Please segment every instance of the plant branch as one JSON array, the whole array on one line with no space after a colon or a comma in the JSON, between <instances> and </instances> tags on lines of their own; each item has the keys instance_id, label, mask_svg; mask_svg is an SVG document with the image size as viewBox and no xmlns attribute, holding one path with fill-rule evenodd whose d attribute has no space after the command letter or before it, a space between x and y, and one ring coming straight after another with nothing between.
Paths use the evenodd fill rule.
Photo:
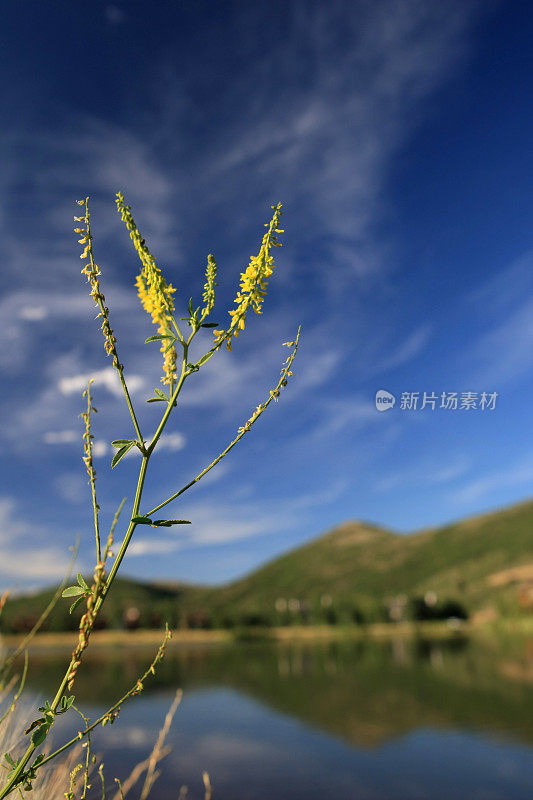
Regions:
<instances>
[{"instance_id":1,"label":"plant branch","mask_svg":"<svg viewBox=\"0 0 533 800\"><path fill-rule=\"evenodd\" d=\"M168 626L165 632L165 636L152 662L145 672L128 691L112 706L93 723L82 731L78 732L77 736L72 738L55 751L44 758L34 768L39 769L45 764L78 742L115 713L128 698L139 693L142 689L143 682L151 675L155 674L155 667L163 657L166 645L171 636Z\"/></svg>"},{"instance_id":2,"label":"plant branch","mask_svg":"<svg viewBox=\"0 0 533 800\"><path fill-rule=\"evenodd\" d=\"M96 600L94 607L94 616L96 616L111 586L135 529L136 524L130 521L128 528L116 559L101 593ZM38 747L31 742L19 763L4 786L0 790L0 800L6 797L19 784L23 771L37 748ZM70 678L72 670L76 663L74 655L71 660L55 696L50 706L52 712L56 711ZM143 456L132 513L134 518L138 513L148 461L148 456Z\"/></svg>"},{"instance_id":3,"label":"plant branch","mask_svg":"<svg viewBox=\"0 0 533 800\"><path fill-rule=\"evenodd\" d=\"M224 458L250 429L253 424L266 409L270 403L278 397L287 380L291 373L291 367L297 352L301 328L299 328L294 343L293 350L282 370L280 378L275 388L271 390L268 399L258 407L248 422L240 429L238 434L230 443L207 467L188 483L161 503L150 510L143 515L149 517L154 513L184 493L203 477Z\"/></svg>"},{"instance_id":4,"label":"plant branch","mask_svg":"<svg viewBox=\"0 0 533 800\"><path fill-rule=\"evenodd\" d=\"M91 294L99 310L99 315L103 320L102 328L106 341L106 352L113 356L113 365L117 371L140 446L143 446L143 440L124 375L124 368L119 359L116 347L116 341L109 323L109 310L105 305L105 297L100 291L99 280L100 270L94 260L90 222L89 203L87 198L83 201L77 202L85 207L85 217L75 217L75 221L85 221L86 229L75 229L83 235L79 242L87 245L80 258L89 258L90 270L88 265L81 271L86 274L91 287Z\"/></svg>"},{"instance_id":5,"label":"plant branch","mask_svg":"<svg viewBox=\"0 0 533 800\"><path fill-rule=\"evenodd\" d=\"M101 560L101 547L99 525L99 507L96 496L96 473L93 462L93 448L92 443L93 437L91 433L91 413L96 410L92 404L92 396L90 390L91 385L94 379L88 381L87 389L83 393L87 398L87 409L81 415L85 423L85 430L83 436L85 457L83 458L89 477L89 481L91 489L96 546L96 555L98 564Z\"/></svg>"}]
</instances>

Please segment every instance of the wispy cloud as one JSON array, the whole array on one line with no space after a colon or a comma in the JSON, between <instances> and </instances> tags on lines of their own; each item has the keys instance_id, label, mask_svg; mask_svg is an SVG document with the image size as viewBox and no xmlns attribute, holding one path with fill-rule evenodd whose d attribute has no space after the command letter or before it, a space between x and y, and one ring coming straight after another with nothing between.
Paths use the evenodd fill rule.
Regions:
<instances>
[{"instance_id":1,"label":"wispy cloud","mask_svg":"<svg viewBox=\"0 0 533 800\"><path fill-rule=\"evenodd\" d=\"M497 471L493 471L468 483L452 495L452 501L457 504L465 504L473 503L491 496L495 492L508 488L515 490L530 492L533 481L533 460L530 456L508 467L502 465Z\"/></svg>"},{"instance_id":2,"label":"wispy cloud","mask_svg":"<svg viewBox=\"0 0 533 800\"><path fill-rule=\"evenodd\" d=\"M376 371L381 371L392 370L409 362L420 354L428 344L431 335L432 325L425 323L416 329L398 346L391 348L391 353L385 356L382 362L376 367Z\"/></svg>"},{"instance_id":3,"label":"wispy cloud","mask_svg":"<svg viewBox=\"0 0 533 800\"><path fill-rule=\"evenodd\" d=\"M471 460L463 455L459 457L448 458L444 464L440 459L427 460L422 464L410 469L405 467L398 471L381 478L375 483L375 490L381 492L387 492L398 488L410 486L419 487L434 486L449 483L465 476L471 467Z\"/></svg>"},{"instance_id":4,"label":"wispy cloud","mask_svg":"<svg viewBox=\"0 0 533 800\"><path fill-rule=\"evenodd\" d=\"M231 124L223 141L232 143L217 152L213 142L210 160L202 165L205 183L232 185L228 175L246 176L251 186L258 185L286 199L289 206L298 208L301 237L312 247L320 240L320 279L337 297L355 279L384 268L382 249L371 228L383 211L381 193L390 158L405 141L413 127L420 122L420 102L455 68L465 47L465 31L478 10L472 3L421 4L416 2L367 5L343 2L303 8L296 3L283 41L237 81L229 98L225 98L226 108L253 88L254 101L247 110L246 124L230 113ZM281 65L283 93L278 90L277 71L271 64ZM301 70L306 71L307 81L300 81Z\"/></svg>"},{"instance_id":5,"label":"wispy cloud","mask_svg":"<svg viewBox=\"0 0 533 800\"><path fill-rule=\"evenodd\" d=\"M58 389L63 395L80 394L86 388L89 380L93 379L95 387L100 386L105 388L112 394L119 397L123 395L123 390L116 370L111 366L98 371L79 374L61 378L58 383ZM128 377L128 390L132 393L137 392L145 386L145 380L141 375L130 374Z\"/></svg>"},{"instance_id":6,"label":"wispy cloud","mask_svg":"<svg viewBox=\"0 0 533 800\"><path fill-rule=\"evenodd\" d=\"M74 442L79 442L80 436L79 431L69 430L65 430L61 431L51 431L44 433L43 440L45 444L70 444Z\"/></svg>"},{"instance_id":7,"label":"wispy cloud","mask_svg":"<svg viewBox=\"0 0 533 800\"><path fill-rule=\"evenodd\" d=\"M175 540L152 537L150 538L144 538L135 539L131 544L128 550L128 555L133 557L144 556L156 556L175 552L183 546L183 543Z\"/></svg>"},{"instance_id":8,"label":"wispy cloud","mask_svg":"<svg viewBox=\"0 0 533 800\"><path fill-rule=\"evenodd\" d=\"M0 577L4 585L16 585L21 577L25 580L45 580L52 582L58 578L63 576L67 561L66 553L55 545L42 543L50 538L44 535L44 531L35 525L27 522L22 518L14 500L5 496L0 498Z\"/></svg>"},{"instance_id":9,"label":"wispy cloud","mask_svg":"<svg viewBox=\"0 0 533 800\"><path fill-rule=\"evenodd\" d=\"M493 391L501 390L504 385L530 374L533 366L533 253L529 252L500 270L477 289L468 295L461 304L466 314L475 316L481 323L481 332L459 357L462 368L470 371L470 379L473 385L488 387Z\"/></svg>"}]
</instances>

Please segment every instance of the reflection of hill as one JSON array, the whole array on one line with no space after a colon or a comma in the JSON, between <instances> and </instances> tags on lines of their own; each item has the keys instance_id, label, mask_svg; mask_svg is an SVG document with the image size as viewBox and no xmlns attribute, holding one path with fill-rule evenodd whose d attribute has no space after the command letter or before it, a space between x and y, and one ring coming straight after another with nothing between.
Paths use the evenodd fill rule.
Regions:
<instances>
[{"instance_id":1,"label":"reflection of hill","mask_svg":"<svg viewBox=\"0 0 533 800\"><path fill-rule=\"evenodd\" d=\"M243 645L171 649L146 691L165 686L182 686L185 691L207 686L229 686L253 696L279 711L338 736L357 746L372 746L420 727L487 730L529 743L533 742L533 685L527 681L527 653L522 642L500 649L457 640L450 643L417 643L395 642L385 645L370 643L289 646ZM131 684L150 657L149 651L123 650L110 655L96 652L80 672L77 693L79 702L109 702ZM30 683L51 693L60 662L34 659Z\"/></svg>"}]
</instances>

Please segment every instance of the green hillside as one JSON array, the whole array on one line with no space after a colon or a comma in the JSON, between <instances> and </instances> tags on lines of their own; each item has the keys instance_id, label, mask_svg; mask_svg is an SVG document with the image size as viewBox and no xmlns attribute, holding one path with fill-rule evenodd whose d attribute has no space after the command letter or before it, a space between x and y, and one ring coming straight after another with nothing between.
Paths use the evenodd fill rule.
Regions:
<instances>
[{"instance_id":1,"label":"green hillside","mask_svg":"<svg viewBox=\"0 0 533 800\"><path fill-rule=\"evenodd\" d=\"M185 589L164 587L153 584L118 578L115 582L97 621L96 628L150 627L163 627L166 621L174 628L180 624L179 607L182 596ZM36 593L10 598L3 610L0 620L0 630L4 632L22 632L30 630L54 596L56 589L52 588ZM41 629L50 631L77 630L81 611L69 616L70 599L60 599ZM86 578L89 583L91 579L87 574Z\"/></svg>"},{"instance_id":2,"label":"green hillside","mask_svg":"<svg viewBox=\"0 0 533 800\"><path fill-rule=\"evenodd\" d=\"M147 584L125 579L118 580L106 602L100 621L106 627L157 627L167 620L171 626L203 627L313 623L356 622L485 614L513 615L533 612L533 500L502 510L435 529L403 536L364 522L347 522L303 546L277 558L246 577L226 586L217 588ZM52 590L8 602L0 621L0 628L5 631L28 629L32 625L53 594ZM51 630L77 627L76 619L68 616L67 603L61 600L46 625Z\"/></svg>"},{"instance_id":3,"label":"green hillside","mask_svg":"<svg viewBox=\"0 0 533 800\"><path fill-rule=\"evenodd\" d=\"M347 522L311 542L276 559L250 575L223 588L200 591L183 598L186 605L193 600L199 613L204 609L220 620L225 617L260 614L279 622L292 621L298 616L341 618L358 617L369 619L386 618L385 605L401 607L406 597L409 604L429 593L437 608L449 599L461 603L469 614L492 607L499 613L516 614L533 606L533 500L506 509L438 528L408 535L400 535L363 522ZM299 602L304 611L281 610L292 600L294 609Z\"/></svg>"}]
</instances>

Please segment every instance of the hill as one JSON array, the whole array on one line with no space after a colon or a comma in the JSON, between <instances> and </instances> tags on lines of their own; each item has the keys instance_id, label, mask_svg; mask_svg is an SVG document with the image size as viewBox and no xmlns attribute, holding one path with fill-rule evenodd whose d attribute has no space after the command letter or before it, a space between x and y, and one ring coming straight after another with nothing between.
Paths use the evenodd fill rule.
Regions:
<instances>
[{"instance_id":1,"label":"hill","mask_svg":"<svg viewBox=\"0 0 533 800\"><path fill-rule=\"evenodd\" d=\"M96 628L151 627L162 627L167 620L170 626L176 627L180 624L179 607L181 598L186 589L179 587L172 588L125 578L117 578L98 619ZM56 587L42 591L9 599L4 608L0 620L0 630L4 632L21 632L30 630L54 596ZM69 615L69 600L60 598L41 629L50 631L77 630L81 612ZM87 575L86 579L90 585L91 577Z\"/></svg>"},{"instance_id":2,"label":"hill","mask_svg":"<svg viewBox=\"0 0 533 800\"><path fill-rule=\"evenodd\" d=\"M418 613L453 615L453 604L460 604L469 615L483 610L511 615L533 606L533 500L508 508L441 527L407 535L401 535L374 525L357 521L347 522L303 546L280 557L242 579L222 588L198 591L183 597L186 608L192 600L199 615L203 610L218 619L262 615L278 623L290 621L299 616L331 619L377 619L408 614L408 605L418 604ZM420 607L420 599L425 597L430 601L426 610Z\"/></svg>"},{"instance_id":3,"label":"hill","mask_svg":"<svg viewBox=\"0 0 533 800\"><path fill-rule=\"evenodd\" d=\"M210 627L249 624L289 624L293 623L375 621L386 619L433 618L479 614L510 616L533 610L533 500L508 508L434 529L403 535L360 521L347 522L302 546L277 558L249 575L226 586L218 588L162 585L123 579L117 581L107 601L100 622L107 627L155 627L167 620L171 626ZM0 620L2 631L23 630L31 626L53 595L53 590L9 601ZM76 618L69 617L66 603L60 602L46 623L49 630L76 628Z\"/></svg>"}]
</instances>

